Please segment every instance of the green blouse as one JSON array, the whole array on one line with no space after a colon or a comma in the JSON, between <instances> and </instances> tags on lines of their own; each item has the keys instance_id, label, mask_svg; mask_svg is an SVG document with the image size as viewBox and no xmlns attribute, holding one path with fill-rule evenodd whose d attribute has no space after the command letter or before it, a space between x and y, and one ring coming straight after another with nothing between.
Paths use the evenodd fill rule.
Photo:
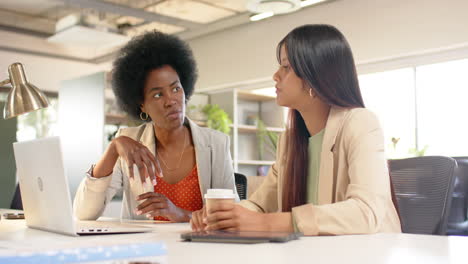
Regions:
<instances>
[{"instance_id":1,"label":"green blouse","mask_svg":"<svg viewBox=\"0 0 468 264\"><path fill-rule=\"evenodd\" d=\"M308 152L309 158L309 162L307 180L307 188L306 199L307 203L317 204L318 198L318 185L319 181L320 159L322 146L324 133L324 128L318 133L310 137L309 140Z\"/></svg>"},{"instance_id":2,"label":"green blouse","mask_svg":"<svg viewBox=\"0 0 468 264\"><path fill-rule=\"evenodd\" d=\"M306 184L307 184L306 197L306 203L317 204L318 198L318 192L320 164L320 159L322 147L324 133L325 129L323 129L318 133L310 137L309 138L308 153L309 159L308 168L308 172ZM292 219L293 225L295 232L299 231L293 214Z\"/></svg>"}]
</instances>

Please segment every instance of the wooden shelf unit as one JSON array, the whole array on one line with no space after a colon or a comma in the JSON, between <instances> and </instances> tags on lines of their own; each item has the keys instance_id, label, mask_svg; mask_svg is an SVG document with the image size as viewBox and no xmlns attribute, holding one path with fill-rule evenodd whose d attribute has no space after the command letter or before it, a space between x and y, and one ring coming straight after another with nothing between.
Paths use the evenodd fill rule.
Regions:
<instances>
[{"instance_id":1,"label":"wooden shelf unit","mask_svg":"<svg viewBox=\"0 0 468 264\"><path fill-rule=\"evenodd\" d=\"M262 152L260 146L257 135L258 129L256 125L247 125L253 121L252 118L258 118L264 122L267 131L278 133L282 133L285 131L284 126L284 114L285 108L281 107L276 104L276 97L258 94L253 93L250 89L234 88L230 90L213 91L209 92L209 103L218 105L225 110L233 122L231 134L231 151L233 162L234 170L245 175L250 176L256 175L260 166L270 166L274 163L275 155L269 144L265 141Z\"/></svg>"},{"instance_id":2,"label":"wooden shelf unit","mask_svg":"<svg viewBox=\"0 0 468 264\"><path fill-rule=\"evenodd\" d=\"M238 90L237 95L239 100L240 99L252 101L268 101L275 100L276 98L271 96L265 95L257 94L244 90Z\"/></svg>"},{"instance_id":3,"label":"wooden shelf unit","mask_svg":"<svg viewBox=\"0 0 468 264\"><path fill-rule=\"evenodd\" d=\"M257 126L249 125L238 125L237 128L238 128L238 132L243 133L256 133L258 130ZM266 127L266 130L272 132L276 132L281 133L285 131L285 129L280 127Z\"/></svg>"},{"instance_id":4,"label":"wooden shelf unit","mask_svg":"<svg viewBox=\"0 0 468 264\"><path fill-rule=\"evenodd\" d=\"M261 165L261 166L265 165L269 165L269 166L273 165L275 161L255 160L239 160L236 162L240 165Z\"/></svg>"},{"instance_id":5,"label":"wooden shelf unit","mask_svg":"<svg viewBox=\"0 0 468 264\"><path fill-rule=\"evenodd\" d=\"M114 125L120 124L124 124L128 122L129 121L129 117L123 115L113 114L106 114L105 117L105 124L116 124Z\"/></svg>"}]
</instances>

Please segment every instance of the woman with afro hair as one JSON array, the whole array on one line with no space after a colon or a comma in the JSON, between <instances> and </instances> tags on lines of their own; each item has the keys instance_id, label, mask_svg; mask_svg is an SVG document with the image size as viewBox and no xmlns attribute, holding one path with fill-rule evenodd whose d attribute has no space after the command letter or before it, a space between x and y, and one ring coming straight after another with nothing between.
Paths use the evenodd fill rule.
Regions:
<instances>
[{"instance_id":1,"label":"woman with afro hair","mask_svg":"<svg viewBox=\"0 0 468 264\"><path fill-rule=\"evenodd\" d=\"M212 129L199 127L185 116L186 103L193 93L197 75L197 68L192 52L187 43L177 37L156 31L152 31L132 39L121 51L113 65L112 80L113 89L120 106L130 116L144 121L144 125L120 129L99 161L89 169L87 175L82 181L75 197L74 206L75 215L81 220L93 220L100 217L106 206L117 192L123 188L123 200L121 217L125 219L151 219L178 222L188 222L193 211L202 209L203 205L202 195L210 188L232 189L237 196L230 152L230 141L228 136Z\"/></svg>"}]
</instances>

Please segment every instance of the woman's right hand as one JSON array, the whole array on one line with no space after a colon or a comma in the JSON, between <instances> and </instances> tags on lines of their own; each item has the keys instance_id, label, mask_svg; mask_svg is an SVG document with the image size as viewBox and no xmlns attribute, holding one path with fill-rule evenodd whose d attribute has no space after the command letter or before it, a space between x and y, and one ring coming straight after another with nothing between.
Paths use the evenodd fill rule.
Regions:
<instances>
[{"instance_id":1,"label":"woman's right hand","mask_svg":"<svg viewBox=\"0 0 468 264\"><path fill-rule=\"evenodd\" d=\"M140 143L126 136L119 136L112 141L111 145L115 150L115 151L122 159L126 161L130 174L130 178L134 178L134 173L133 168L135 163L138 168L141 182L143 183L146 181L146 177L149 177L154 186L156 183L156 174L158 177L162 177L162 171L157 160L147 147Z\"/></svg>"},{"instance_id":2,"label":"woman's right hand","mask_svg":"<svg viewBox=\"0 0 468 264\"><path fill-rule=\"evenodd\" d=\"M190 223L192 230L197 231L202 231L205 229L206 225L204 222L204 220L206 217L206 210L205 205L203 208L197 211L192 212L192 217L190 221Z\"/></svg>"}]
</instances>

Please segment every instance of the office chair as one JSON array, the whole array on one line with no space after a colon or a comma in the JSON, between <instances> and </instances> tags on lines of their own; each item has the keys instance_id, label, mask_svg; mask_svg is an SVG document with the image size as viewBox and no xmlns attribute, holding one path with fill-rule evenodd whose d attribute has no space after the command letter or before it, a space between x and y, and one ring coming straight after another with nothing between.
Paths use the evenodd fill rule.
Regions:
<instances>
[{"instance_id":1,"label":"office chair","mask_svg":"<svg viewBox=\"0 0 468 264\"><path fill-rule=\"evenodd\" d=\"M240 200L243 200L247 198L247 179L245 175L238 173L234 173L235 177L235 181L236 187Z\"/></svg>"},{"instance_id":2,"label":"office chair","mask_svg":"<svg viewBox=\"0 0 468 264\"><path fill-rule=\"evenodd\" d=\"M398 205L402 227L402 231L405 233L446 235L447 223L448 216L451 204L454 178L454 171L457 165L456 161L450 157L436 156L428 156L424 157L420 157L389 161L389 168Z\"/></svg>"},{"instance_id":3,"label":"office chair","mask_svg":"<svg viewBox=\"0 0 468 264\"><path fill-rule=\"evenodd\" d=\"M468 157L453 157L457 162L458 166L455 171L454 187L452 197L452 202L448 220L447 235L468 235L468 220L467 216L468 212Z\"/></svg>"},{"instance_id":4,"label":"office chair","mask_svg":"<svg viewBox=\"0 0 468 264\"><path fill-rule=\"evenodd\" d=\"M23 208L21 196L19 184L17 184L16 187L13 197L10 207L10 209L24 210L23 209Z\"/></svg>"}]
</instances>

